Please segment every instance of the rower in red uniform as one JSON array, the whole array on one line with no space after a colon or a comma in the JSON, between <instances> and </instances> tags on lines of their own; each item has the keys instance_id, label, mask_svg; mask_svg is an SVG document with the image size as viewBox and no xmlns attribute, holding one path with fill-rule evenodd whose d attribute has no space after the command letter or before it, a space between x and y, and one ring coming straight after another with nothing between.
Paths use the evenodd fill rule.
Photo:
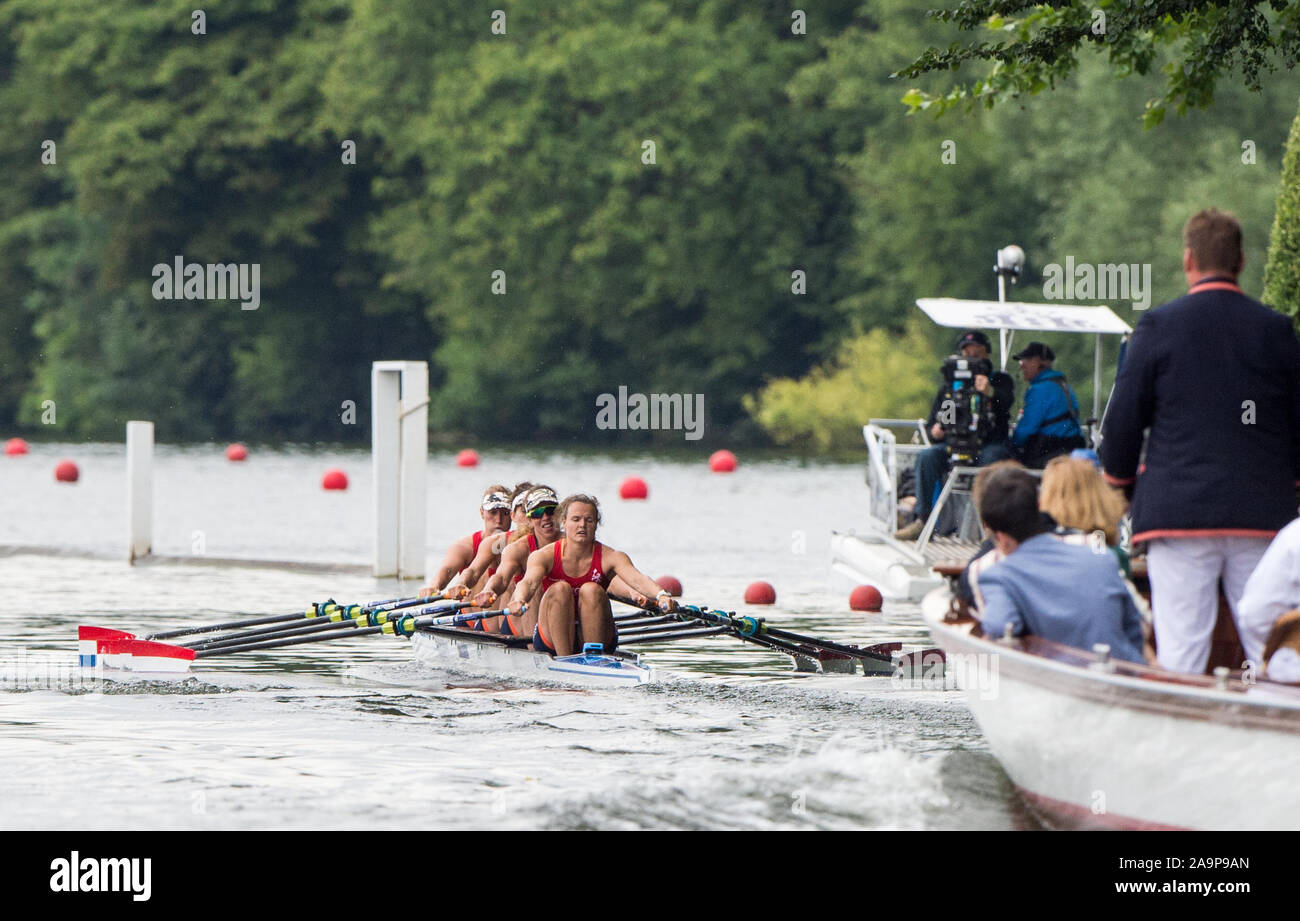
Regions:
<instances>
[{"instance_id":1,"label":"rower in red uniform","mask_svg":"<svg viewBox=\"0 0 1300 921\"><path fill-rule=\"evenodd\" d=\"M529 554L526 570L506 610L515 614L523 603L542 591L537 623L533 633L533 648L560 656L576 654L587 643L600 643L606 651L612 651L618 643L607 588L616 577L631 590L633 600L643 606L651 596L665 612L676 607L668 592L638 570L626 554L595 540L600 514L596 498L580 494L567 497L558 509L564 531L563 539Z\"/></svg>"},{"instance_id":2,"label":"rower in red uniform","mask_svg":"<svg viewBox=\"0 0 1300 921\"><path fill-rule=\"evenodd\" d=\"M522 506L527 524L514 532L500 555L495 569L486 569L490 562L484 550L464 572L464 585L475 586L482 573L486 572L489 577L472 599L476 607L491 609L499 597L507 595L509 587L519 581L530 553L550 544L558 538L559 530L555 515L558 499L553 489L543 484L527 490ZM536 622L538 606L530 604L530 610L524 613L484 619L484 627L490 631L517 636L530 636ZM466 597L469 593L456 590L452 597Z\"/></svg>"},{"instance_id":3,"label":"rower in red uniform","mask_svg":"<svg viewBox=\"0 0 1300 921\"><path fill-rule=\"evenodd\" d=\"M483 522L483 529L460 539L451 545L440 567L431 581L421 592L426 595L433 595L448 585L456 574L469 566L476 558L485 543L491 546L494 542L489 540L485 542L484 538L499 534L506 534L510 524L510 504L506 486L495 484L485 489L479 511ZM468 583L471 588L477 587L477 582Z\"/></svg>"}]
</instances>

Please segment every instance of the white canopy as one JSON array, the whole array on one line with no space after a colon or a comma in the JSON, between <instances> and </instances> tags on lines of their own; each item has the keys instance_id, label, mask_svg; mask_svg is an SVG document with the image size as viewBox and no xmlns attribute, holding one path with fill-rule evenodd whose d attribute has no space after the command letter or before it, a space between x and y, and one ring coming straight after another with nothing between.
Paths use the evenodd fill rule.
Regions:
<instances>
[{"instance_id":1,"label":"white canopy","mask_svg":"<svg viewBox=\"0 0 1300 921\"><path fill-rule=\"evenodd\" d=\"M918 306L938 325L956 328L975 328L1073 333L1124 334L1132 332L1131 328L1106 306L1087 306L970 300L947 298L922 298L917 300Z\"/></svg>"}]
</instances>

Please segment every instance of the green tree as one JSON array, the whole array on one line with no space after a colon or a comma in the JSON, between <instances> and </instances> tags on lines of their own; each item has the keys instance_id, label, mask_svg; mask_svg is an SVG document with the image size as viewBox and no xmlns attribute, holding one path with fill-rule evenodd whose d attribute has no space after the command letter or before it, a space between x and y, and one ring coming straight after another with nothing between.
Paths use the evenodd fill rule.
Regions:
<instances>
[{"instance_id":1,"label":"green tree","mask_svg":"<svg viewBox=\"0 0 1300 921\"><path fill-rule=\"evenodd\" d=\"M1164 92L1146 102L1146 124L1158 124L1171 104L1181 115L1189 107L1206 108L1214 99L1215 88L1224 76L1238 77L1245 86L1258 92L1262 85L1262 75L1275 69L1277 59L1289 70L1300 55L1300 4L1286 0L1068 0L1050 3L1015 0L965 0L956 9L933 11L932 17L968 33L983 29L997 39L930 47L899 73L907 77L958 69L965 63L990 62L989 72L936 95L912 89L904 100L915 109L933 109L940 112L962 103L990 105L1057 86L1078 68L1078 53L1086 47L1107 54L1112 70L1122 76L1148 73L1166 51Z\"/></svg>"},{"instance_id":2,"label":"green tree","mask_svg":"<svg viewBox=\"0 0 1300 921\"><path fill-rule=\"evenodd\" d=\"M1264 299L1268 304L1300 321L1300 114L1297 115L1291 126L1283 163L1281 187L1278 193L1276 209L1268 251L1268 259L1264 282Z\"/></svg>"}]
</instances>

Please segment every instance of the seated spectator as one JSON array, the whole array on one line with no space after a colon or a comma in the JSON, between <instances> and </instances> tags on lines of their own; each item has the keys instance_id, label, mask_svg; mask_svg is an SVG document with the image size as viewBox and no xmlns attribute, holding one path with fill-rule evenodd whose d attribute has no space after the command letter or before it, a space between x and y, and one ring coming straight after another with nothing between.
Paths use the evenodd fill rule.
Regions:
<instances>
[{"instance_id":1,"label":"seated spectator","mask_svg":"<svg viewBox=\"0 0 1300 921\"><path fill-rule=\"evenodd\" d=\"M1004 560L980 576L980 590L986 600L980 621L987 636L1001 637L1008 625L1014 635L1030 634L1089 651L1098 643L1107 644L1115 658L1143 664L1142 620L1111 556L1054 539L1039 510L1036 479L1024 470L997 470L988 477L981 496L980 517Z\"/></svg>"},{"instance_id":2,"label":"seated spectator","mask_svg":"<svg viewBox=\"0 0 1300 921\"><path fill-rule=\"evenodd\" d=\"M979 545L976 551L968 561L958 581L956 593L968 607L973 607L977 613L983 609L983 599L979 592L978 583L979 576L991 566L1001 561L1004 557L996 549L991 538L987 536ZM978 515L984 486L994 472L1004 469L1024 469L1022 464L1014 460L1003 460L989 465L978 472L973 479L971 490L971 500Z\"/></svg>"},{"instance_id":3,"label":"seated spectator","mask_svg":"<svg viewBox=\"0 0 1300 921\"><path fill-rule=\"evenodd\" d=\"M1012 356L1018 361L1022 376L1028 385L1022 409L1010 438L1012 451L1028 467L1040 469L1053 457L1086 446L1079 419L1079 405L1077 397L1063 374L1052 367L1055 356L1052 348L1040 342L1030 342L1023 350Z\"/></svg>"},{"instance_id":4,"label":"seated spectator","mask_svg":"<svg viewBox=\"0 0 1300 921\"><path fill-rule=\"evenodd\" d=\"M1281 615L1300 607L1300 518L1286 525L1272 540L1247 581L1236 611L1238 628L1247 659L1259 664L1266 663L1269 676L1275 680L1300 681L1300 674L1293 678L1279 679L1273 674L1274 666L1267 657L1270 636Z\"/></svg>"},{"instance_id":5,"label":"seated spectator","mask_svg":"<svg viewBox=\"0 0 1300 921\"><path fill-rule=\"evenodd\" d=\"M1059 456L1047 463L1042 477L1039 500L1040 509L1050 515L1060 527L1078 532L1085 541L1092 534L1102 534L1104 545L1112 549L1123 575L1131 575L1128 557L1119 546L1119 525L1125 511L1125 504L1121 494L1107 484L1096 466L1087 459Z\"/></svg>"}]
</instances>

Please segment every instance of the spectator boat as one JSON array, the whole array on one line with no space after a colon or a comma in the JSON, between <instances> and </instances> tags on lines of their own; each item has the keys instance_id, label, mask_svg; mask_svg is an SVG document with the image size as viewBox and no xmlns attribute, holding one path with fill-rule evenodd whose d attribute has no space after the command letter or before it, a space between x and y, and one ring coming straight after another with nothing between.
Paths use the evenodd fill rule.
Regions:
<instances>
[{"instance_id":1,"label":"spectator boat","mask_svg":"<svg viewBox=\"0 0 1300 921\"><path fill-rule=\"evenodd\" d=\"M973 554L981 533L969 501L969 482L977 467L953 466L921 534L915 542L895 539L900 509L898 489L900 477L912 467L918 454L931 444L923 420L870 419L862 430L867 449L866 475L867 501L865 529L831 533L832 579L842 587L866 583L875 585L888 600L918 601L943 581L931 572L933 566L965 561ZM999 332L1000 368L1005 371L1015 332L1024 331L1094 335L1096 340L1092 418L1090 424L1100 419L1102 386L1102 335L1128 335L1132 330L1109 307L925 298L916 303L937 325L958 329L995 329ZM955 529L954 537L933 536Z\"/></svg>"},{"instance_id":2,"label":"spectator boat","mask_svg":"<svg viewBox=\"0 0 1300 921\"><path fill-rule=\"evenodd\" d=\"M1088 652L1032 636L994 639L973 634L974 621L952 611L950 591L940 587L923 599L923 615L934 641L946 652L957 685L965 692L991 750L1030 807L1052 827L1131 829L1293 829L1300 825L1300 789L1289 775L1289 767L1300 755L1300 688L1254 679L1251 674L1219 667L1213 677L1182 674L1110 659L1104 647Z\"/></svg>"}]
</instances>

